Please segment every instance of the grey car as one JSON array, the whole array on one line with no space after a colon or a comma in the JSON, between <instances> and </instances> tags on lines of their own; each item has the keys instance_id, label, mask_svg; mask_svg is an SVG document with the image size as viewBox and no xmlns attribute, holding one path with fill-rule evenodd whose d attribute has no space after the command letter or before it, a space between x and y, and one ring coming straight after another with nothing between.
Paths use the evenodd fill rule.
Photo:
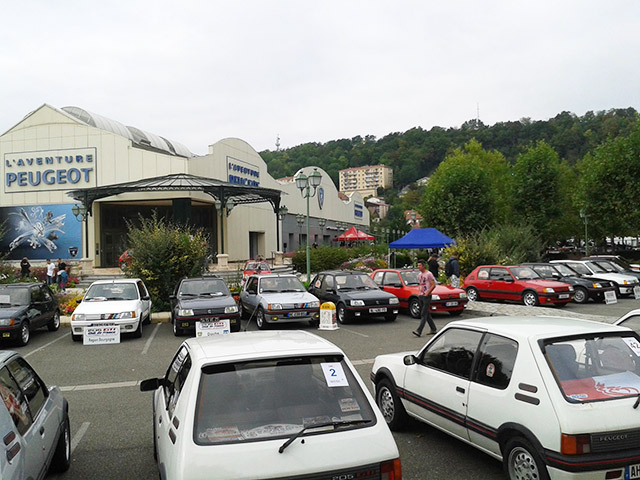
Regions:
<instances>
[{"instance_id":1,"label":"grey car","mask_svg":"<svg viewBox=\"0 0 640 480\"><path fill-rule=\"evenodd\" d=\"M0 351L0 395L3 400L0 404L0 436L3 440L6 455L0 455L0 479L5 480L42 479L49 473L66 471L69 467L71 449L68 404L57 387L47 387L30 365L19 354L9 351Z\"/></svg>"}]
</instances>

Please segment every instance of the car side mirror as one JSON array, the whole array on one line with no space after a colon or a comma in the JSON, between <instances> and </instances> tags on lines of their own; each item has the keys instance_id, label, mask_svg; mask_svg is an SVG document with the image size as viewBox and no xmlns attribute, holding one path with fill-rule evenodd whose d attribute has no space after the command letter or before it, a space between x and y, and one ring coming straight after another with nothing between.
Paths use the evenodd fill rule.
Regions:
<instances>
[{"instance_id":1,"label":"car side mirror","mask_svg":"<svg viewBox=\"0 0 640 480\"><path fill-rule=\"evenodd\" d=\"M172 295L169 295L169 299L172 300L176 300L177 298L178 297L174 294L170 294Z\"/></svg>"},{"instance_id":2,"label":"car side mirror","mask_svg":"<svg viewBox=\"0 0 640 480\"><path fill-rule=\"evenodd\" d=\"M160 378L153 378L141 381L140 386L140 391L154 391L164 385L164 379Z\"/></svg>"},{"instance_id":3,"label":"car side mirror","mask_svg":"<svg viewBox=\"0 0 640 480\"><path fill-rule=\"evenodd\" d=\"M142 300L150 300L150 296L148 295L146 295L142 297Z\"/></svg>"},{"instance_id":4,"label":"car side mirror","mask_svg":"<svg viewBox=\"0 0 640 480\"><path fill-rule=\"evenodd\" d=\"M403 359L404 365L409 366L418 363L416 356L411 354L412 355L406 355Z\"/></svg>"},{"instance_id":5,"label":"car side mirror","mask_svg":"<svg viewBox=\"0 0 640 480\"><path fill-rule=\"evenodd\" d=\"M76 303L79 304L82 302L82 298L78 298L80 299L76 299Z\"/></svg>"}]
</instances>

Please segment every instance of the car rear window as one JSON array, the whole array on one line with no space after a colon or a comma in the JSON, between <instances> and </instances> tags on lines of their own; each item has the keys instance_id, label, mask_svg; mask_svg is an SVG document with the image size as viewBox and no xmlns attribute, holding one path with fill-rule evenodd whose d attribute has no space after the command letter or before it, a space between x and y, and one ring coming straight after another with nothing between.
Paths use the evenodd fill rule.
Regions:
<instances>
[{"instance_id":1,"label":"car rear window","mask_svg":"<svg viewBox=\"0 0 640 480\"><path fill-rule=\"evenodd\" d=\"M634 397L640 395L640 340L630 331L629 334L610 334L552 341L545 343L544 348L546 359L566 399L572 402L585 402L610 400L627 397Z\"/></svg>"},{"instance_id":2,"label":"car rear window","mask_svg":"<svg viewBox=\"0 0 640 480\"><path fill-rule=\"evenodd\" d=\"M0 286L0 305L8 306L12 305L16 306L21 305L25 305L29 304L29 288L18 288L14 287Z\"/></svg>"},{"instance_id":3,"label":"car rear window","mask_svg":"<svg viewBox=\"0 0 640 480\"><path fill-rule=\"evenodd\" d=\"M305 428L309 429L308 434L321 434L334 430L330 426L313 430L313 425L323 425L329 422L359 422L347 428L361 428L375 424L375 416L365 394L341 356L305 356L301 357L272 359L231 364L212 365L203 367L200 382L194 422L194 441L200 445L208 445L287 438Z\"/></svg>"}]
</instances>

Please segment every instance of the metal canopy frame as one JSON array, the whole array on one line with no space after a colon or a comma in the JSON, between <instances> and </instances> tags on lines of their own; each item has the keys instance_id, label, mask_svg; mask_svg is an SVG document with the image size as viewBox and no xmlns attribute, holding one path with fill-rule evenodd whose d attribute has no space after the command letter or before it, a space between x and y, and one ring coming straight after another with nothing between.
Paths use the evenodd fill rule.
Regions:
<instances>
[{"instance_id":1,"label":"metal canopy frame","mask_svg":"<svg viewBox=\"0 0 640 480\"><path fill-rule=\"evenodd\" d=\"M97 200L125 193L171 191L197 191L205 193L220 202L220 231L221 245L220 252L224 254L224 238L223 225L225 208L230 199L234 205L270 202L276 217L276 224L282 191L275 189L260 187L249 187L198 176L180 173L134 181L92 188L80 189L68 191L67 195L85 206L88 214L92 214L93 203Z\"/></svg>"}]
</instances>

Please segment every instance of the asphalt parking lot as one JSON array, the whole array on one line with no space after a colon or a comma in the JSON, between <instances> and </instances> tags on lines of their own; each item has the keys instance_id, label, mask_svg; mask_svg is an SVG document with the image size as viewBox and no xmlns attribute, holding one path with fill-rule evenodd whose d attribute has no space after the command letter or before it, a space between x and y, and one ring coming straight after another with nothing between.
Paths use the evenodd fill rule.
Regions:
<instances>
[{"instance_id":1,"label":"asphalt parking lot","mask_svg":"<svg viewBox=\"0 0 640 480\"><path fill-rule=\"evenodd\" d=\"M58 332L36 331L27 347L9 347L20 351L35 368L47 384L60 386L69 402L72 433L72 462L70 470L64 474L49 478L74 479L155 479L158 475L152 452L151 394L139 392L139 382L147 378L162 376L183 337L174 337L169 323L158 323L145 326L142 339L123 338L119 345L84 346L71 340L69 327L63 326ZM404 480L461 478L476 479L505 479L500 463L474 449L430 427L414 421L405 432L393 434L401 453ZM367 320L343 326L338 331L319 331L305 324L284 325L286 329L300 328L314 332L338 345L347 353L367 385L373 358L378 354L419 349L430 337L416 338L411 333L418 321L401 314L393 324L375 320ZM578 315L610 321L632 309L640 307L640 300L622 299L616 304L570 305L562 309L531 307L527 310L520 306L499 304L478 304L458 318L464 319L489 314L520 314L531 311L538 315L554 314L572 316ZM445 314L434 316L439 329L455 318ZM250 323L247 330L256 330L255 323Z\"/></svg>"}]
</instances>

